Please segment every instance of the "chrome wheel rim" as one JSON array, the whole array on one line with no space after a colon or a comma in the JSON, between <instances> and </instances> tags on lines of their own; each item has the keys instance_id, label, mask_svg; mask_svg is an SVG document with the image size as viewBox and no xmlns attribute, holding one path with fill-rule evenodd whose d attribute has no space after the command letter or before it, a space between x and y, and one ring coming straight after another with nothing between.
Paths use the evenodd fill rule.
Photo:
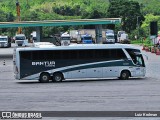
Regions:
<instances>
[{"instance_id":1,"label":"chrome wheel rim","mask_svg":"<svg viewBox=\"0 0 160 120\"><path fill-rule=\"evenodd\" d=\"M48 78L47 76L43 76L42 78L45 82L46 80L47 82Z\"/></svg>"},{"instance_id":2,"label":"chrome wheel rim","mask_svg":"<svg viewBox=\"0 0 160 120\"><path fill-rule=\"evenodd\" d=\"M55 76L55 81L60 81L61 79L61 77L59 76Z\"/></svg>"},{"instance_id":3,"label":"chrome wheel rim","mask_svg":"<svg viewBox=\"0 0 160 120\"><path fill-rule=\"evenodd\" d=\"M127 73L123 73L122 76L124 78L126 78L127 75L125 74Z\"/></svg>"}]
</instances>

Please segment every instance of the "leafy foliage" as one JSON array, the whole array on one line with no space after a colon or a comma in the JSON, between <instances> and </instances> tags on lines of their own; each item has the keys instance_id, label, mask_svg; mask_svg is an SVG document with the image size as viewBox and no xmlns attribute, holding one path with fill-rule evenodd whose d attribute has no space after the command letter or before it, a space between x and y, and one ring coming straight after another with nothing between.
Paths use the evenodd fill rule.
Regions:
<instances>
[{"instance_id":1,"label":"leafy foliage","mask_svg":"<svg viewBox=\"0 0 160 120\"><path fill-rule=\"evenodd\" d=\"M121 29L129 33L133 30L136 29L137 25L137 19L138 21L139 19L138 24L142 24L142 21L144 21L144 16L141 14L140 7L139 3L134 1L122 0L110 0L110 5L108 11L108 17L121 17L122 19L122 25Z\"/></svg>"},{"instance_id":2,"label":"leafy foliage","mask_svg":"<svg viewBox=\"0 0 160 120\"><path fill-rule=\"evenodd\" d=\"M0 19L1 17L0 22L7 21L6 15L8 14L4 13L4 11L0 10Z\"/></svg>"},{"instance_id":3,"label":"leafy foliage","mask_svg":"<svg viewBox=\"0 0 160 120\"><path fill-rule=\"evenodd\" d=\"M122 29L130 33L134 32L135 35L138 30L137 29L137 19L139 24L143 27L139 29L140 33L147 34L148 27L150 23L146 21L152 16L148 15L159 16L160 14L160 1L158 0L151 0L153 1L145 0L28 0L28 4L26 0L18 0L20 4L21 14L21 20L24 21L50 20L54 20L57 19L61 20L68 19L81 19L85 18L89 19L102 18L117 17L121 17L122 19L122 25L118 25L114 27L118 30ZM16 12L16 0L0 0L0 21L16 21L17 17ZM64 30L82 27L84 26L73 26L69 27L64 26L66 27L51 27L43 28L43 31L45 31L45 34L54 32L62 30L63 31ZM29 32L35 28L24 28L24 30ZM12 34L12 33L16 30L11 28L7 30ZM146 20L144 22L144 15ZM159 20L159 18L155 20Z\"/></svg>"},{"instance_id":4,"label":"leafy foliage","mask_svg":"<svg viewBox=\"0 0 160 120\"><path fill-rule=\"evenodd\" d=\"M138 1L140 3L143 13L146 14L160 15L160 0L135 0L133 1Z\"/></svg>"}]
</instances>

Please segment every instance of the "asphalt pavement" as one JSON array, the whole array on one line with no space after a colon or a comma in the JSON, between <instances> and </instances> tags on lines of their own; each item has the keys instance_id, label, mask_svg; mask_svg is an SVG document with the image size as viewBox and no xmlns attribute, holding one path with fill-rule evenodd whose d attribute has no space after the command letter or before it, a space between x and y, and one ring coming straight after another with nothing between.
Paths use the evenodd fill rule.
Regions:
<instances>
[{"instance_id":1,"label":"asphalt pavement","mask_svg":"<svg viewBox=\"0 0 160 120\"><path fill-rule=\"evenodd\" d=\"M110 79L100 80L77 80L65 81L61 83L51 83L53 82L43 84L38 82L37 80L30 81L28 80L20 81L22 80L15 80L14 77L12 61L12 57L1 57L2 54L9 53L9 55L12 51L12 48L1 48L0 51L0 111L12 111L10 110L17 111L160 111L160 105L159 103L160 99L160 66L160 56L156 55L152 53L143 51L147 55L149 59L147 61L145 58L147 69L146 77L137 79L133 78L129 80ZM124 120L140 119L143 120L158 120L158 118L138 118L140 117L129 118L125 117L121 118L116 117L106 118L101 117L95 118L58 118L53 119L62 120L77 120L81 119L88 120L113 120L117 119ZM43 118L47 120L54 118ZM135 46L141 49L141 46Z\"/></svg>"}]
</instances>

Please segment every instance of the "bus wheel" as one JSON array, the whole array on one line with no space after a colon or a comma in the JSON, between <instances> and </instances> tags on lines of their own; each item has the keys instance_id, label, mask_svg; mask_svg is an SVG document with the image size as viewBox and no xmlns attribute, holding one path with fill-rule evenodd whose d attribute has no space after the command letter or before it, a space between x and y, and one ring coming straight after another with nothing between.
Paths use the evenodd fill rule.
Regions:
<instances>
[{"instance_id":1,"label":"bus wheel","mask_svg":"<svg viewBox=\"0 0 160 120\"><path fill-rule=\"evenodd\" d=\"M62 73L58 72L56 73L54 73L53 76L53 82L61 82L63 79L64 78Z\"/></svg>"},{"instance_id":2,"label":"bus wheel","mask_svg":"<svg viewBox=\"0 0 160 120\"><path fill-rule=\"evenodd\" d=\"M129 75L129 71L122 71L121 74L120 79L125 80L129 79L130 73Z\"/></svg>"},{"instance_id":3,"label":"bus wheel","mask_svg":"<svg viewBox=\"0 0 160 120\"><path fill-rule=\"evenodd\" d=\"M50 79L50 75L47 73L41 73L39 81L43 83L48 83Z\"/></svg>"}]
</instances>

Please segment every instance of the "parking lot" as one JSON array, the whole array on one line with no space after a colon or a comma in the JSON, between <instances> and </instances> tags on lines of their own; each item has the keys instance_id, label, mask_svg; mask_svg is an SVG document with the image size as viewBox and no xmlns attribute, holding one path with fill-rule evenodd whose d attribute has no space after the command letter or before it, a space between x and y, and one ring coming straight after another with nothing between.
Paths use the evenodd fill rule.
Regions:
<instances>
[{"instance_id":1,"label":"parking lot","mask_svg":"<svg viewBox=\"0 0 160 120\"><path fill-rule=\"evenodd\" d=\"M145 59L147 68L147 73L145 78L141 78L137 79L133 78L129 80L110 79L100 80L79 80L65 81L61 83L51 83L53 82L43 84L38 82L37 80L33 81L28 81L30 80L25 81L15 80L13 70L11 53L12 53L13 48L0 48L0 55L1 53L0 62L0 105L1 111L8 111L12 110L19 111L76 111L156 111L160 110L160 106L159 102L160 98L160 67L160 56L147 52L143 52L148 56L148 60ZM141 49L141 46L135 46L138 47Z\"/></svg>"}]
</instances>

